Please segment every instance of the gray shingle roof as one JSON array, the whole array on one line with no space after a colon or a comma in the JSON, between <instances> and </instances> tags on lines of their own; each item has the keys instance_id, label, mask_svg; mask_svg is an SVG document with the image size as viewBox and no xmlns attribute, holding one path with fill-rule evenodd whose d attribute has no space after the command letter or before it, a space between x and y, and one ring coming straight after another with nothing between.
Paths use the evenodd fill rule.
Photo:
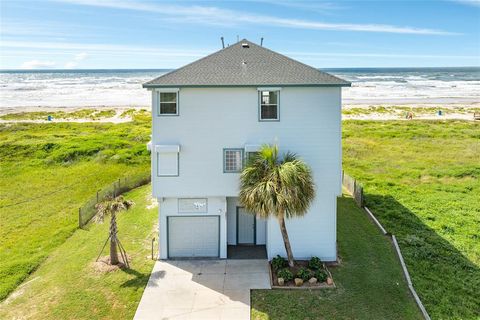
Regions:
<instances>
[{"instance_id":1,"label":"gray shingle roof","mask_svg":"<svg viewBox=\"0 0 480 320\"><path fill-rule=\"evenodd\" d=\"M244 39L239 42L189 64L143 84L144 88L167 87L185 87L234 86L273 86L277 85L286 86L350 86L349 82L277 53ZM249 44L247 49L243 44Z\"/></svg>"}]
</instances>

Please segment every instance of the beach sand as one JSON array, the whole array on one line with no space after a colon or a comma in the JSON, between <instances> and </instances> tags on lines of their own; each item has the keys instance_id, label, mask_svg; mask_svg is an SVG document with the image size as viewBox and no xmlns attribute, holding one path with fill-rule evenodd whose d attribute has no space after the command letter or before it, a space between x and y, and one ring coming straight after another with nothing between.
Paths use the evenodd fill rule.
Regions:
<instances>
[{"instance_id":1,"label":"beach sand","mask_svg":"<svg viewBox=\"0 0 480 320\"><path fill-rule=\"evenodd\" d=\"M150 110L150 106L140 106L99 106L65 107L31 106L21 107L8 107L0 108L0 123L14 123L21 122L28 123L73 122L81 123L86 122L98 122L120 123L132 121L131 114L125 116L124 112L131 111ZM407 112L412 112L413 119L436 120L473 120L473 116L474 112L480 112L480 102L472 103L458 103L440 104L436 103L424 104L379 104L375 105L369 104L345 104L342 108L342 120L406 120ZM52 113L59 112L70 113L82 110L95 110L95 112L99 112L107 110L115 110L115 115L109 117L87 118L59 118L54 116L50 122L46 119L1 119L3 115L12 114L38 112ZM437 114L440 109L442 111L442 115Z\"/></svg>"}]
</instances>

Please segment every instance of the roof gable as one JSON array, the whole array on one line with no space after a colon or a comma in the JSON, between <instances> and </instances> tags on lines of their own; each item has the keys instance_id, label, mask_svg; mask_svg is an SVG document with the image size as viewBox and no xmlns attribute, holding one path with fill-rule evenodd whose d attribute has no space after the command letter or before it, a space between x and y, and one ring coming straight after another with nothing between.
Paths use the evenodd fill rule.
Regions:
<instances>
[{"instance_id":1,"label":"roof gable","mask_svg":"<svg viewBox=\"0 0 480 320\"><path fill-rule=\"evenodd\" d=\"M275 52L244 39L234 44L148 82L142 85L147 88L164 87L202 87L223 86L227 87L242 86L265 86L269 85L294 86L350 86L349 82Z\"/></svg>"}]
</instances>

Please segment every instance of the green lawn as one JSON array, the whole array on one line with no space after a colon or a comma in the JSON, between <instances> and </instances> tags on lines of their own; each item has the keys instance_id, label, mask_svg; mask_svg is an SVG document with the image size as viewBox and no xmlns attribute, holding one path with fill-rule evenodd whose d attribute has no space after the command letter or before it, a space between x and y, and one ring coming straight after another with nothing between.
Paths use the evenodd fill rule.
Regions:
<instances>
[{"instance_id":1,"label":"green lawn","mask_svg":"<svg viewBox=\"0 0 480 320\"><path fill-rule=\"evenodd\" d=\"M4 299L18 285L57 247L61 244L74 232L78 225L78 208L99 189L111 183L120 177L149 172L149 156L144 144L149 140L149 123L147 119L136 119L138 121L124 124L77 124L73 123L23 124L0 124L0 279L0 300Z\"/></svg>"},{"instance_id":2,"label":"green lawn","mask_svg":"<svg viewBox=\"0 0 480 320\"><path fill-rule=\"evenodd\" d=\"M150 257L152 237L157 237L156 224L159 210L152 204L150 196L151 192L149 185L132 190L124 196L136 202L133 208L118 215L119 237L130 257L131 269L114 271L106 274L100 273L93 268L93 264L108 234L108 222L101 224L90 224L87 230L78 230L72 236L50 253L49 257L41 265L14 294L0 304L0 319L132 319L154 264Z\"/></svg>"},{"instance_id":3,"label":"green lawn","mask_svg":"<svg viewBox=\"0 0 480 320\"><path fill-rule=\"evenodd\" d=\"M364 212L355 205L353 199L349 197L343 197L338 200L338 247L341 260L341 266L330 269L334 278L337 288L328 290L254 290L251 297L252 309L252 319L364 319L368 320L375 319L423 319L413 299L410 295L396 256L391 245L386 237L381 234L367 217Z\"/></svg>"},{"instance_id":4,"label":"green lawn","mask_svg":"<svg viewBox=\"0 0 480 320\"><path fill-rule=\"evenodd\" d=\"M415 287L432 319L480 319L480 131L480 123L456 121L345 121L343 125L344 165L346 172L364 183L367 205L377 216L386 229L396 235Z\"/></svg>"}]
</instances>

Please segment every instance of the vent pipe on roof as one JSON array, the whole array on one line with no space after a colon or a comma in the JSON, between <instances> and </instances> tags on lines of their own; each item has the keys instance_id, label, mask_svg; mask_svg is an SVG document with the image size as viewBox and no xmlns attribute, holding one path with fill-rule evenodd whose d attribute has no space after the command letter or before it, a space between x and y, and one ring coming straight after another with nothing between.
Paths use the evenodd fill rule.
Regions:
<instances>
[{"instance_id":1,"label":"vent pipe on roof","mask_svg":"<svg viewBox=\"0 0 480 320\"><path fill-rule=\"evenodd\" d=\"M260 45L263 46L263 42L264 38L262 37L261 36L261 41Z\"/></svg>"},{"instance_id":2,"label":"vent pipe on roof","mask_svg":"<svg viewBox=\"0 0 480 320\"><path fill-rule=\"evenodd\" d=\"M224 39L223 35L221 38L222 46L222 48L225 48Z\"/></svg>"}]
</instances>

